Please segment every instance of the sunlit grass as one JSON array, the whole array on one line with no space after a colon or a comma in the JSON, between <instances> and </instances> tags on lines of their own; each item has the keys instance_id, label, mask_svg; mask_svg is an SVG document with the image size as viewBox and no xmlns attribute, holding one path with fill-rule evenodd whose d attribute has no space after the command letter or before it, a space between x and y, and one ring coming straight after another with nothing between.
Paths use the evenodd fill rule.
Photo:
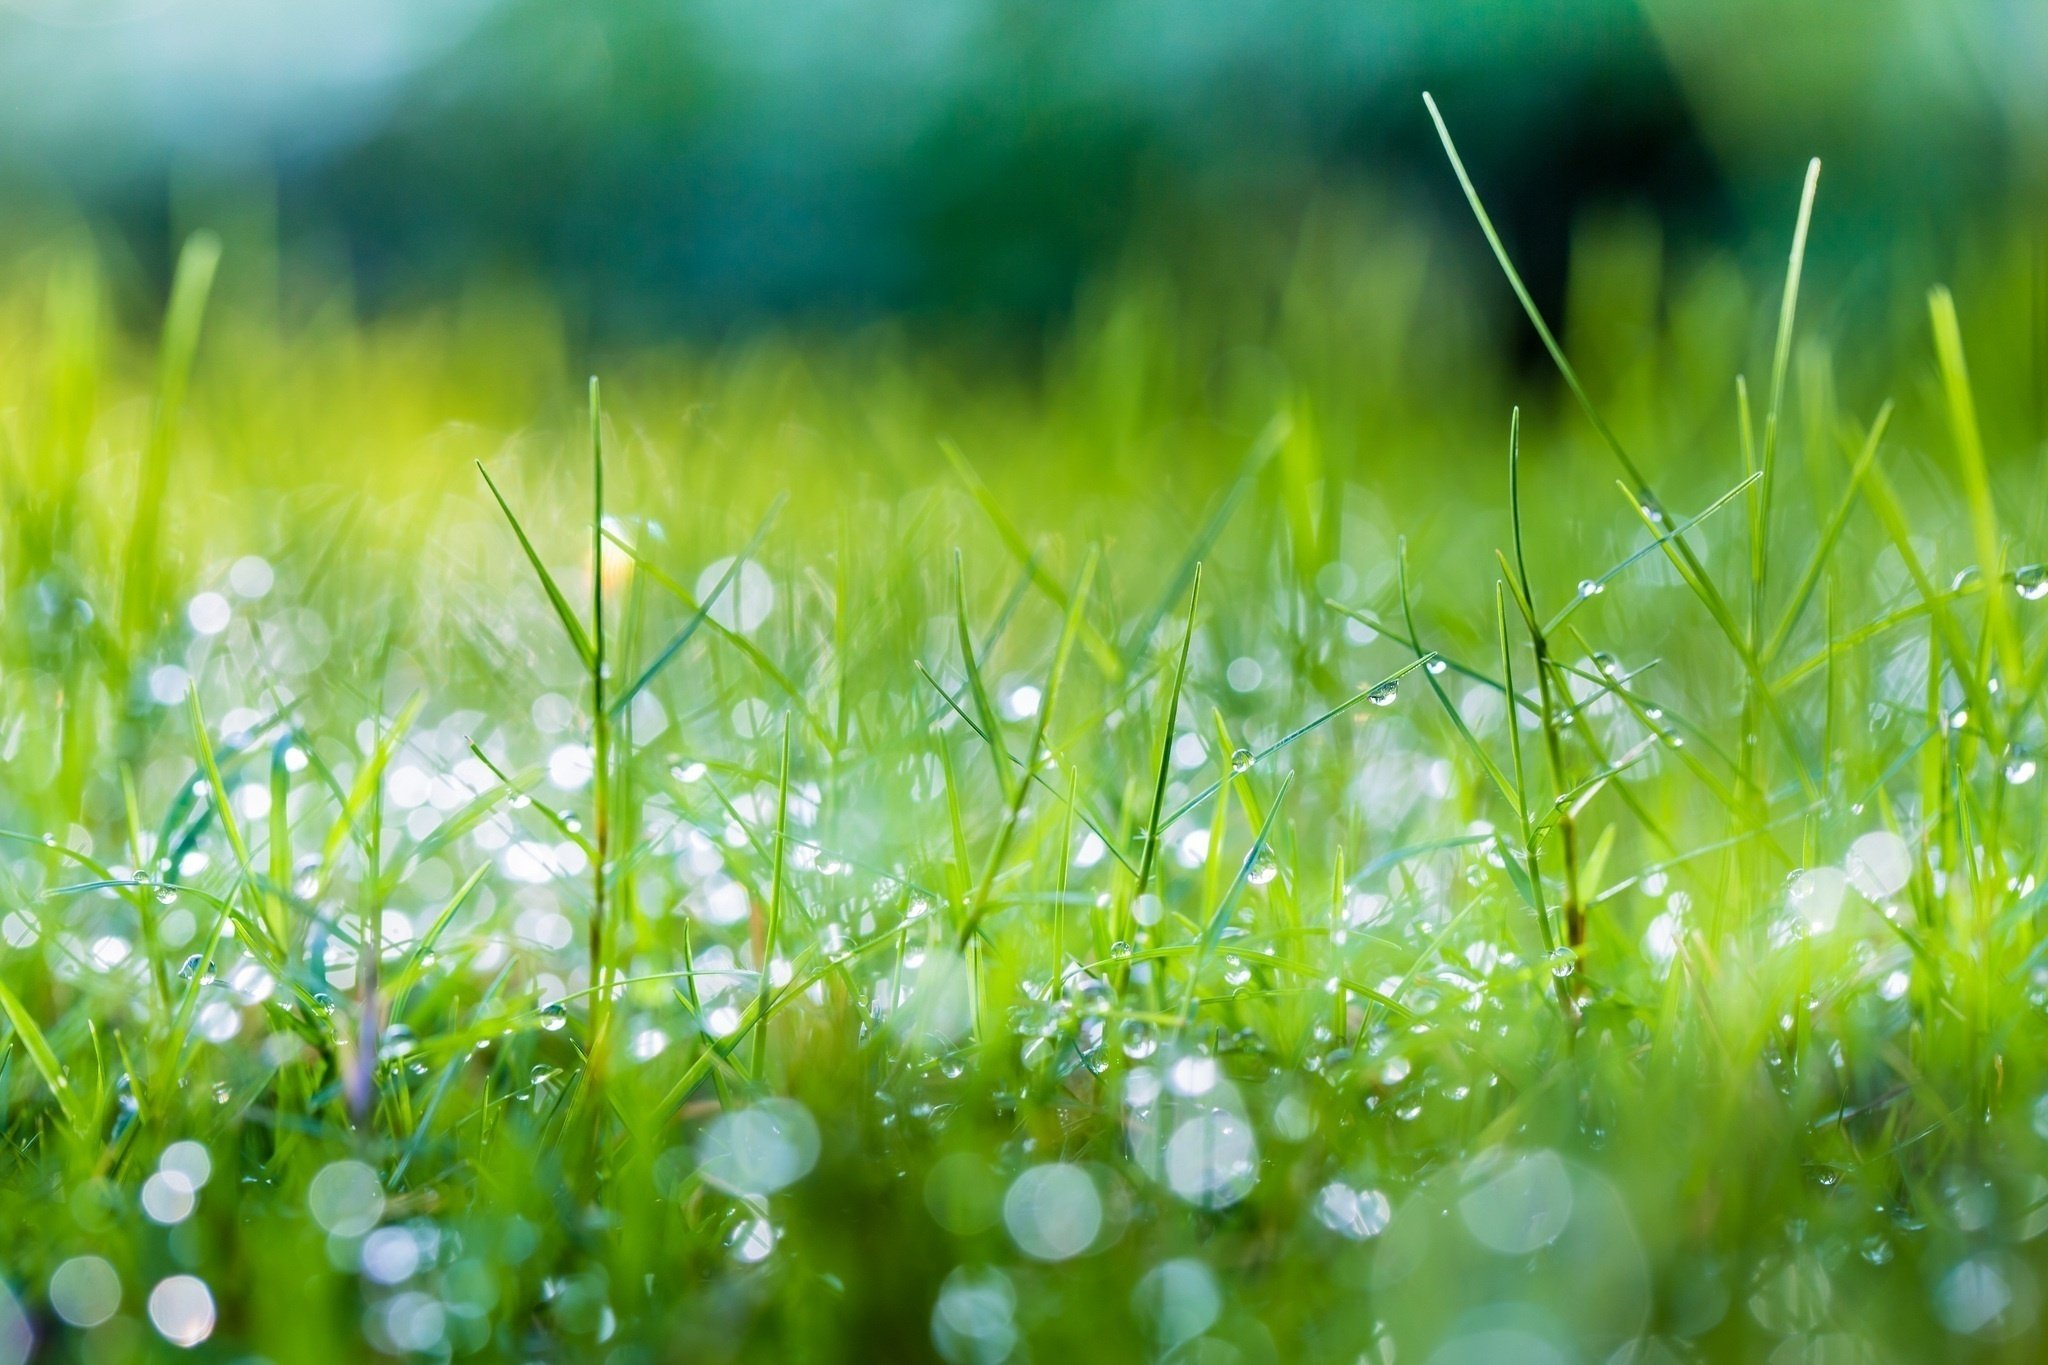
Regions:
<instances>
[{"instance_id":1,"label":"sunlit grass","mask_svg":"<svg viewBox=\"0 0 2048 1365\"><path fill-rule=\"evenodd\" d=\"M2047 1220L2039 770L2048 651L2036 442L1992 270L1989 331L1947 293L1881 339L1884 384L1845 380L1798 289L1816 182L1808 176L1784 286L1744 284L1725 262L1674 263L1607 308L1654 321L1630 342L1543 332L1565 384L1506 365L1510 317L1421 230L1387 220L1354 257L1305 240L1276 311L1219 307L1137 266L1090 297L1040 364L1000 363L891 331L609 359L602 397L563 374L561 334L531 299L370 326L319 309L289 324L208 296L218 244L189 246L157 345L115 325L93 257L73 251L0 311L0 565L0 1015L1 1358L223 1357L826 1358L1527 1361L2034 1359ZM1599 279L1624 242L1586 248L1574 277Z\"/></svg>"}]
</instances>

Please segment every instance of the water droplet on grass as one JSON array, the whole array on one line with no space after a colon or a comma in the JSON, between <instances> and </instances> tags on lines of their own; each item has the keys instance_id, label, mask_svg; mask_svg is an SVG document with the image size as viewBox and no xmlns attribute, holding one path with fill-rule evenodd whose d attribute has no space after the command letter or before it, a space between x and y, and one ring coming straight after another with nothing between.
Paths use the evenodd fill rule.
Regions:
<instances>
[{"instance_id":1,"label":"water droplet on grass","mask_svg":"<svg viewBox=\"0 0 2048 1365\"><path fill-rule=\"evenodd\" d=\"M2048 596L2048 564L2030 564L2017 568L2014 572L2014 583L2017 594L2025 600L2036 601Z\"/></svg>"},{"instance_id":2,"label":"water droplet on grass","mask_svg":"<svg viewBox=\"0 0 2048 1365\"><path fill-rule=\"evenodd\" d=\"M1368 694L1368 701L1373 705L1379 707L1390 707L1398 698L1398 683L1391 680L1374 687Z\"/></svg>"},{"instance_id":3,"label":"water droplet on grass","mask_svg":"<svg viewBox=\"0 0 2048 1365\"><path fill-rule=\"evenodd\" d=\"M1142 1060L1150 1057L1156 1052L1158 1045L1157 1032L1148 1020L1130 1018L1122 1021L1119 1027L1119 1042L1123 1055L1132 1060Z\"/></svg>"},{"instance_id":4,"label":"water droplet on grass","mask_svg":"<svg viewBox=\"0 0 2048 1365\"><path fill-rule=\"evenodd\" d=\"M1391 1207L1386 1195L1376 1190L1353 1188L1341 1182L1331 1182L1320 1190L1314 1203L1315 1217L1326 1227L1352 1240L1365 1240L1380 1235L1391 1221Z\"/></svg>"},{"instance_id":5,"label":"water droplet on grass","mask_svg":"<svg viewBox=\"0 0 2048 1365\"><path fill-rule=\"evenodd\" d=\"M1230 757L1230 765L1232 773L1243 774L1251 770L1256 759L1249 749L1240 747L1234 750Z\"/></svg>"}]
</instances>

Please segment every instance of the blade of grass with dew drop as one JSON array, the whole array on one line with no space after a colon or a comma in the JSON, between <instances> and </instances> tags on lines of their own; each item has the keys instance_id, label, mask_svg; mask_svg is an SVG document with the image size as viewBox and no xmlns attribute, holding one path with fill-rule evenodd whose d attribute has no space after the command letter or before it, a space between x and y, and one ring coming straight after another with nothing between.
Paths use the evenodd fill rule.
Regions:
<instances>
[{"instance_id":1,"label":"blade of grass with dew drop","mask_svg":"<svg viewBox=\"0 0 2048 1365\"><path fill-rule=\"evenodd\" d=\"M1423 99L1464 194L1500 267L1563 380L1626 475L1625 492L1654 534L1658 532L1662 511L1652 516L1649 510L1664 505L1608 424L1602 418L1524 286L1484 208L1433 98L1425 91ZM1751 647L1734 619L1725 600L1694 551L1681 535L1661 543L1681 566L1681 576L1753 675L1760 675ZM1767 705L1782 723L1783 716L1764 688Z\"/></svg>"},{"instance_id":2,"label":"blade of grass with dew drop","mask_svg":"<svg viewBox=\"0 0 2048 1365\"><path fill-rule=\"evenodd\" d=\"M770 531L779 513L787 501L787 493L777 496L749 539L724 570L712 589L696 607L687 620L632 683L609 702L613 715L622 714L635 698L661 674L701 628L712 609L750 560Z\"/></svg>"},{"instance_id":3,"label":"blade of grass with dew drop","mask_svg":"<svg viewBox=\"0 0 2048 1365\"><path fill-rule=\"evenodd\" d=\"M1325 597L1322 604L1349 619L1371 628L1376 634L1393 643L1415 651L1418 644L1397 626L1384 621L1370 613ZM1532 715L1537 708L1526 699L1514 697L1503 686L1500 680L1471 665L1462 662L1453 656L1438 652L1434 656L1445 665L1446 670L1504 695L1514 705Z\"/></svg>"},{"instance_id":4,"label":"blade of grass with dew drop","mask_svg":"<svg viewBox=\"0 0 2048 1365\"><path fill-rule=\"evenodd\" d=\"M1362 702L1392 686L1396 686L1408 675L1438 656L1425 651L1421 657L1411 661L1370 686L1362 689L1253 753L1253 766L1278 753L1335 719L1354 709ZM1188 813L1217 794L1223 784L1218 778L1191 795L1161 820L1161 828L1170 828ZM1481 678L1493 686L1498 687L1498 683Z\"/></svg>"},{"instance_id":5,"label":"blade of grass with dew drop","mask_svg":"<svg viewBox=\"0 0 2048 1365\"><path fill-rule=\"evenodd\" d=\"M213 927L203 942L195 968L189 975L173 1016L171 1028L165 1044L165 1055L173 1072L180 1071L191 1039L191 1027L201 993L210 976L216 953L233 916L229 908L223 901L214 919Z\"/></svg>"},{"instance_id":6,"label":"blade of grass with dew drop","mask_svg":"<svg viewBox=\"0 0 2048 1365\"><path fill-rule=\"evenodd\" d=\"M1661 742L1654 734L1638 742L1619 757L1559 795L1553 802L1553 809L1560 812L1567 811L1574 817L1582 813L1593 795L1636 764Z\"/></svg>"},{"instance_id":7,"label":"blade of grass with dew drop","mask_svg":"<svg viewBox=\"0 0 2048 1365\"><path fill-rule=\"evenodd\" d=\"M1172 751L1176 737L1179 705L1186 678L1201 591L1202 575L1199 563L1195 569L1189 594L1186 623L1175 669L1168 691L1159 746L1156 773L1133 895L1133 899L1146 893L1157 857L1157 849L1162 823L1161 816L1171 771Z\"/></svg>"},{"instance_id":8,"label":"blade of grass with dew drop","mask_svg":"<svg viewBox=\"0 0 2048 1365\"><path fill-rule=\"evenodd\" d=\"M1979 572L1987 583L1995 583L2002 575L2003 549L1997 512L1953 297L1948 288L1936 286L1928 297L1937 360L1970 519ZM2024 676L2025 665L2020 640L2005 594L1993 591L1987 599L1987 622L2001 671L2011 680Z\"/></svg>"},{"instance_id":9,"label":"blade of grass with dew drop","mask_svg":"<svg viewBox=\"0 0 2048 1365\"><path fill-rule=\"evenodd\" d=\"M572 842L588 857L594 856L594 848L581 830L580 824L550 805L533 798L526 793L471 740L467 746L471 754L491 772L507 790L524 797L527 807L538 813L561 835Z\"/></svg>"},{"instance_id":10,"label":"blade of grass with dew drop","mask_svg":"<svg viewBox=\"0 0 2048 1365\"><path fill-rule=\"evenodd\" d=\"M1602 690L1598 695L1613 696L1634 714L1647 733L1647 740L1669 747L1674 737L1651 719L1648 708L1624 693L1620 682L1604 675L1596 676L1569 665L1562 665L1563 671L1571 677L1583 679ZM1616 784L1617 794L1638 821L1647 835L1671 852L1678 847L1661 822L1649 809L1625 780ZM1602 770L1615 766L1605 746L1594 732L1584 707L1567 693L1566 702L1584 744L1594 761ZM1693 746L1680 744L1675 750L1684 765L1693 771L1700 766L1693 757ZM1581 648L1591 651L1585 640L1574 630L1572 635ZM1724 757L1710 741L1702 745L1717 758Z\"/></svg>"},{"instance_id":11,"label":"blade of grass with dew drop","mask_svg":"<svg viewBox=\"0 0 2048 1365\"><path fill-rule=\"evenodd\" d=\"M1265 851L1273 826L1293 780L1291 772L1283 777L1253 841L1228 888L1211 913L1196 946L1194 960L1190 966L1187 991L1181 1006L1180 1015L1183 1026L1191 1016L1203 968L1213 953L1258 860Z\"/></svg>"},{"instance_id":12,"label":"blade of grass with dew drop","mask_svg":"<svg viewBox=\"0 0 2048 1365\"><path fill-rule=\"evenodd\" d=\"M1519 822L1523 817L1521 799L1517 790L1471 730L1460 711L1428 668L1428 661L1435 656L1423 650L1417 645L1415 662L1423 666L1425 680L1468 751L1505 800ZM1404 622L1411 640L1419 640L1419 630L1415 621L1409 584L1405 536L1397 540L1396 563L1397 592Z\"/></svg>"},{"instance_id":13,"label":"blade of grass with dew drop","mask_svg":"<svg viewBox=\"0 0 2048 1365\"><path fill-rule=\"evenodd\" d=\"M1632 566L1703 523L1755 485L1763 476L1761 471L1751 474L1719 496L1697 515L1667 530L1653 535L1650 541L1592 580L1602 591ZM1571 597L1544 627L1545 636L1554 635L1589 598L1585 593Z\"/></svg>"}]
</instances>

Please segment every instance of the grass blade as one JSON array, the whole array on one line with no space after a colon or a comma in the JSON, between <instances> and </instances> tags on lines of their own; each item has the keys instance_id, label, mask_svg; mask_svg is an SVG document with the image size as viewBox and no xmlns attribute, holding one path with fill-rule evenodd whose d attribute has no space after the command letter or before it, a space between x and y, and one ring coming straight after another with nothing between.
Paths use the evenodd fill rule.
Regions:
<instances>
[{"instance_id":1,"label":"grass blade","mask_svg":"<svg viewBox=\"0 0 2048 1365\"><path fill-rule=\"evenodd\" d=\"M476 466L511 528L573 648L586 668L593 666L596 658L595 646L551 573L545 565L524 528L482 463L478 461Z\"/></svg>"}]
</instances>

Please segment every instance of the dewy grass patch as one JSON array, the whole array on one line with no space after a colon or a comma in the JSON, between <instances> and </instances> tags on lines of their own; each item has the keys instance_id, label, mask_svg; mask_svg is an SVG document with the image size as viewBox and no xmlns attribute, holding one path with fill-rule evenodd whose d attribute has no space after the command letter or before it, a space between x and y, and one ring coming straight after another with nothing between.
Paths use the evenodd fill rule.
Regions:
<instances>
[{"instance_id":1,"label":"dewy grass patch","mask_svg":"<svg viewBox=\"0 0 2048 1365\"><path fill-rule=\"evenodd\" d=\"M1452 167L1562 383L1516 369L1492 285L1428 258L1431 237L1388 217L1354 258L1302 247L1282 308L1208 310L1141 266L1093 296L1031 372L894 331L612 358L604 387L572 398L543 309L355 324L331 308L289 322L209 304L219 245L189 245L153 349L106 324L100 271L81 253L0 309L0 700L0 1365L39 1358L833 1358L1514 1361L2034 1359L2048 1202L2048 963L2042 954L2043 523L2020 334L1995 267L1888 331L1835 334L1802 288L1806 239L1828 231L1808 173L1783 282L1755 288L1719 259L1609 272L1608 308L1648 321L1630 334L1543 319L1453 150ZM1598 276L1629 243L1589 239L1573 268Z\"/></svg>"}]
</instances>

